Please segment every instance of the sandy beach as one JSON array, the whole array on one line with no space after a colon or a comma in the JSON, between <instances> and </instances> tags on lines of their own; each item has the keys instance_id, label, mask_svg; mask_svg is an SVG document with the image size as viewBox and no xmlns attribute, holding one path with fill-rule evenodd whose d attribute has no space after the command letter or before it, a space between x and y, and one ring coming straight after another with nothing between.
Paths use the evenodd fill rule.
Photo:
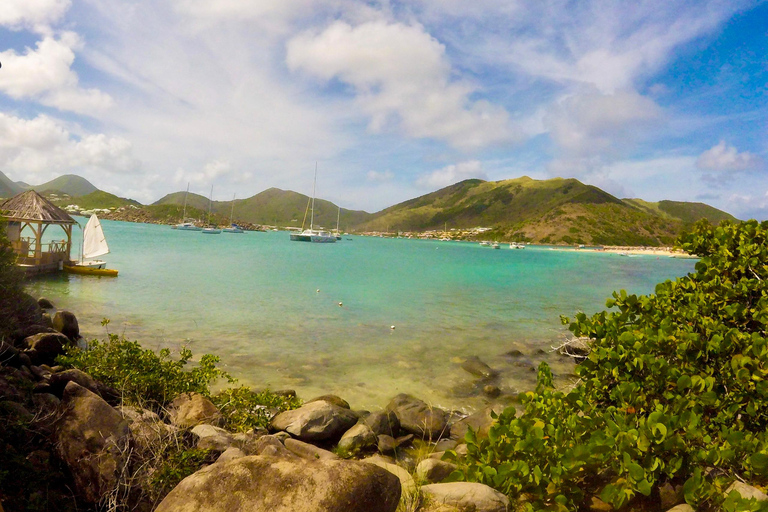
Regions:
<instances>
[{"instance_id":1,"label":"sandy beach","mask_svg":"<svg viewBox=\"0 0 768 512\"><path fill-rule=\"evenodd\" d=\"M697 256L692 255L680 250L676 250L672 247L653 247L631 246L612 246L596 247L588 246L583 248L570 247L556 248L555 250L587 252L604 252L617 254L625 256L638 256L636 255L678 258L697 258Z\"/></svg>"}]
</instances>

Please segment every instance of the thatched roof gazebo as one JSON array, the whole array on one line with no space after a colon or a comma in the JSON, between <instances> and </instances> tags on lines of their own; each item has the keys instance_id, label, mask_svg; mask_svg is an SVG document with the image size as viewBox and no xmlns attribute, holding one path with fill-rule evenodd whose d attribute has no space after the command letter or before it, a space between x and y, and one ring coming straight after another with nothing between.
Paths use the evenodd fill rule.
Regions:
<instances>
[{"instance_id":1,"label":"thatched roof gazebo","mask_svg":"<svg viewBox=\"0 0 768 512\"><path fill-rule=\"evenodd\" d=\"M69 214L33 190L29 190L11 198L0 204L0 214L7 223L6 229L14 251L17 255L17 264L22 267L29 273L39 273L59 270L64 263L69 261L72 242L72 226L77 223ZM50 225L59 225L64 232L67 240L53 240L43 243L43 236ZM31 236L22 236L26 229Z\"/></svg>"}]
</instances>

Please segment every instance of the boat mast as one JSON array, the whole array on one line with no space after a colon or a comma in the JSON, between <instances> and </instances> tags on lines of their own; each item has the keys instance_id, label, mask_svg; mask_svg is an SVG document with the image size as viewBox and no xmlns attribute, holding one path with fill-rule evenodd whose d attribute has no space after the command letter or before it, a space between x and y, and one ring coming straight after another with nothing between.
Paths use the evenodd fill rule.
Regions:
<instances>
[{"instance_id":1,"label":"boat mast","mask_svg":"<svg viewBox=\"0 0 768 512\"><path fill-rule=\"evenodd\" d=\"M210 227L211 223L210 222L211 213L212 199L212 195L213 185L212 185L210 194L209 199L209 209L207 221L208 226Z\"/></svg>"},{"instance_id":2,"label":"boat mast","mask_svg":"<svg viewBox=\"0 0 768 512\"><path fill-rule=\"evenodd\" d=\"M338 207L337 216L337 223L336 234L338 237L339 232L339 228L340 212L340 206Z\"/></svg>"},{"instance_id":3,"label":"boat mast","mask_svg":"<svg viewBox=\"0 0 768 512\"><path fill-rule=\"evenodd\" d=\"M183 212L182 223L186 221L186 211L187 199L189 188L189 183L188 181L187 191L186 189L185 196L183 210Z\"/></svg>"},{"instance_id":4,"label":"boat mast","mask_svg":"<svg viewBox=\"0 0 768 512\"><path fill-rule=\"evenodd\" d=\"M233 215L235 200L236 194L233 194L232 206L231 210L230 221L230 226L232 226Z\"/></svg>"},{"instance_id":5,"label":"boat mast","mask_svg":"<svg viewBox=\"0 0 768 512\"><path fill-rule=\"evenodd\" d=\"M314 230L313 229L314 212L315 198L316 189L317 167L317 163L316 161L316 166L314 178L313 189L311 212L311 216L310 231Z\"/></svg>"}]
</instances>

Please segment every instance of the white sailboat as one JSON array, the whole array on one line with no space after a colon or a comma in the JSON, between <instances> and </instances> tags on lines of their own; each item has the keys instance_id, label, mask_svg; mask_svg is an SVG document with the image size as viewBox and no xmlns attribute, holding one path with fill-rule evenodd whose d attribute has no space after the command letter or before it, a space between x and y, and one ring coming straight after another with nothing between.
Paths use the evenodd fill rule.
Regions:
<instances>
[{"instance_id":1,"label":"white sailboat","mask_svg":"<svg viewBox=\"0 0 768 512\"><path fill-rule=\"evenodd\" d=\"M234 206L236 194L233 195L231 212L230 219L230 227L224 228L222 231L226 233L244 233L244 230L232 222L233 218Z\"/></svg>"},{"instance_id":2,"label":"white sailboat","mask_svg":"<svg viewBox=\"0 0 768 512\"><path fill-rule=\"evenodd\" d=\"M311 214L310 229L297 233L293 233L289 236L291 241L298 241L320 243L334 243L338 240L335 235L328 231L314 229L314 210L316 189L317 173L317 163L316 165L313 188L313 194L311 200Z\"/></svg>"},{"instance_id":3,"label":"white sailboat","mask_svg":"<svg viewBox=\"0 0 768 512\"><path fill-rule=\"evenodd\" d=\"M206 227L202 229L202 234L221 234L221 229L217 228L218 227L211 226L210 221L211 213L212 199L212 195L213 185L211 191L209 198L209 209Z\"/></svg>"},{"instance_id":4,"label":"white sailboat","mask_svg":"<svg viewBox=\"0 0 768 512\"><path fill-rule=\"evenodd\" d=\"M118 272L117 270L105 268L106 261L93 259L106 254L110 252L104 233L97 215L93 214L88 221L83 230L83 237L81 249L81 256L79 262L69 262L69 264L64 266L64 270L71 273L111 276L117 276Z\"/></svg>"},{"instance_id":5,"label":"white sailboat","mask_svg":"<svg viewBox=\"0 0 768 512\"><path fill-rule=\"evenodd\" d=\"M186 214L187 198L189 190L189 182L185 193L183 211L182 222L173 226L172 225L172 229L184 230L195 231L201 231L202 228L198 227L193 222L186 220Z\"/></svg>"}]
</instances>

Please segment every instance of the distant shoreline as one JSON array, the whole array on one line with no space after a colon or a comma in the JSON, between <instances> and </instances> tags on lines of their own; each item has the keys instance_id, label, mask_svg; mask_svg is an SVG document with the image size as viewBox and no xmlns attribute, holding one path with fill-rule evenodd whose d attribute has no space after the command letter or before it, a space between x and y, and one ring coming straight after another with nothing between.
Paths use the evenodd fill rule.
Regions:
<instances>
[{"instance_id":1,"label":"distant shoreline","mask_svg":"<svg viewBox=\"0 0 768 512\"><path fill-rule=\"evenodd\" d=\"M677 258L698 259L698 257L672 247L654 247L632 246L605 246L603 247L585 247L581 248L569 247L556 247L552 250L580 252L600 252L616 254L624 256L636 256L638 255Z\"/></svg>"}]
</instances>

